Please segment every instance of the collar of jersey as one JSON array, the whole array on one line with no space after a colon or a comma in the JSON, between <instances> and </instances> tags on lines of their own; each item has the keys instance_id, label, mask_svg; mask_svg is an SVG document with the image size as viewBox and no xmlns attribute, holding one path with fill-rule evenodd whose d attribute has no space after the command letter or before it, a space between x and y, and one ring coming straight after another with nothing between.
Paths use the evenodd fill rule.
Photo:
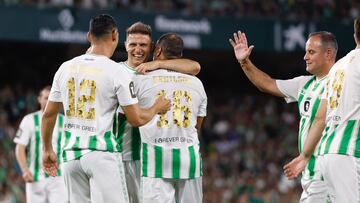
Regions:
<instances>
[{"instance_id":1,"label":"collar of jersey","mask_svg":"<svg viewBox=\"0 0 360 203\"><path fill-rule=\"evenodd\" d=\"M136 72L136 69L131 67L127 64L127 61L123 61L125 62L122 62L127 68L135 72Z\"/></svg>"}]
</instances>

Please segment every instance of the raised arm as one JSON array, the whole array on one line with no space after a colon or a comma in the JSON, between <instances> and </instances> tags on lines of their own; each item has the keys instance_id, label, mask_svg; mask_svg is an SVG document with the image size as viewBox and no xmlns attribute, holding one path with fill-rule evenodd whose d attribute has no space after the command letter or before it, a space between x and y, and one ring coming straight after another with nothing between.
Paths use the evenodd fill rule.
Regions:
<instances>
[{"instance_id":1,"label":"raised arm","mask_svg":"<svg viewBox=\"0 0 360 203\"><path fill-rule=\"evenodd\" d=\"M51 176L55 176L57 175L58 165L57 156L53 149L52 142L52 135L57 116L58 113L61 107L61 103L57 102L48 101L48 102L44 111L42 118L41 132L43 144L43 168L45 172Z\"/></svg>"},{"instance_id":2,"label":"raised arm","mask_svg":"<svg viewBox=\"0 0 360 203\"><path fill-rule=\"evenodd\" d=\"M310 130L303 147L303 150L300 155L284 166L284 170L285 174L288 178L289 179L293 179L297 177L305 168L318 143L322 136L322 133L325 127L326 111L327 102L326 100L322 100L316 115L314 121L311 126Z\"/></svg>"},{"instance_id":3,"label":"raised arm","mask_svg":"<svg viewBox=\"0 0 360 203\"><path fill-rule=\"evenodd\" d=\"M193 75L197 75L200 71L201 67L199 63L195 61L189 59L185 59L181 58L181 59L160 60L156 60L140 64L140 65L136 67L136 70L141 73L144 74L148 71L149 71L161 68L172 70L183 73Z\"/></svg>"},{"instance_id":4,"label":"raised arm","mask_svg":"<svg viewBox=\"0 0 360 203\"><path fill-rule=\"evenodd\" d=\"M283 97L285 96L277 87L275 79L271 78L270 76L259 69L250 61L249 57L254 46L252 44L249 48L245 33L238 32L233 34L234 39L229 39L230 44L233 46L236 58L240 64L240 66L248 78L260 91L268 93L276 96Z\"/></svg>"},{"instance_id":5,"label":"raised arm","mask_svg":"<svg viewBox=\"0 0 360 203\"><path fill-rule=\"evenodd\" d=\"M150 108L146 109L144 109L140 108L138 104L135 104L126 106L122 106L122 108L125 114L128 121L132 126L137 127L144 125L152 119L155 115L159 113L163 113L167 112L170 108L171 106L171 102L163 96L160 96Z\"/></svg>"}]
</instances>

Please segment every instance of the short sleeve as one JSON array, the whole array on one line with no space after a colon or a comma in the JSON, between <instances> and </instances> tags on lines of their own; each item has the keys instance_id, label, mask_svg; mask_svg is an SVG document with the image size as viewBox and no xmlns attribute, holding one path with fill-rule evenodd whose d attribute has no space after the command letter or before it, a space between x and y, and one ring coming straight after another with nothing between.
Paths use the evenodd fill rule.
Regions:
<instances>
[{"instance_id":1,"label":"short sleeve","mask_svg":"<svg viewBox=\"0 0 360 203\"><path fill-rule=\"evenodd\" d=\"M196 116L201 117L205 117L207 114L207 96L204 88L200 80L197 81L199 81L199 85L196 86L200 87L199 92L200 90L201 98L202 98L199 108L198 115Z\"/></svg>"},{"instance_id":2,"label":"short sleeve","mask_svg":"<svg viewBox=\"0 0 360 203\"><path fill-rule=\"evenodd\" d=\"M51 89L48 100L54 102L62 102L61 91L60 87L61 87L60 83L61 67L60 67L58 71L56 73L54 77Z\"/></svg>"},{"instance_id":3,"label":"short sleeve","mask_svg":"<svg viewBox=\"0 0 360 203\"><path fill-rule=\"evenodd\" d=\"M292 79L284 80L276 80L276 84L280 91L285 95L284 99L285 99L287 103L295 102L298 101L299 93L304 86L313 76L300 76Z\"/></svg>"},{"instance_id":4,"label":"short sleeve","mask_svg":"<svg viewBox=\"0 0 360 203\"><path fill-rule=\"evenodd\" d=\"M117 98L119 102L120 106L126 106L138 103L137 96L136 98L134 83L131 79L130 75L124 70L123 70L119 72L119 78L114 80L115 82L116 92Z\"/></svg>"},{"instance_id":5,"label":"short sleeve","mask_svg":"<svg viewBox=\"0 0 360 203\"><path fill-rule=\"evenodd\" d=\"M325 87L323 92L321 96L322 101L323 100L327 100L328 96L329 80L330 77L328 77L325 82Z\"/></svg>"},{"instance_id":6,"label":"short sleeve","mask_svg":"<svg viewBox=\"0 0 360 203\"><path fill-rule=\"evenodd\" d=\"M27 115L29 116L25 116L21 122L19 127L16 133L14 140L15 143L20 144L27 146L29 143L34 132L34 130L31 124L32 120L31 121L31 116Z\"/></svg>"}]
</instances>

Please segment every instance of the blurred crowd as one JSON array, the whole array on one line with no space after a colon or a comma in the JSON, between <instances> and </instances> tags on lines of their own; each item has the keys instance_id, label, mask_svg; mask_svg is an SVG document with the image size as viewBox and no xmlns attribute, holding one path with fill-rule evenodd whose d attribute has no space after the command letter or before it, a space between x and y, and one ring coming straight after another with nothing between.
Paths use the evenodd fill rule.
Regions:
<instances>
[{"instance_id":1,"label":"blurred crowd","mask_svg":"<svg viewBox=\"0 0 360 203\"><path fill-rule=\"evenodd\" d=\"M287 105L283 100L257 93L242 95L231 95L213 94L208 90L209 103L208 108L208 115L205 121L200 137L202 148L204 179L203 177L204 202L211 203L261 203L266 202L273 203L284 202L288 203L298 202L301 191L299 181L289 181L283 176L282 166L297 154L297 105ZM32 88L28 88L21 86L11 86L7 85L0 88L0 203L9 203L24 202L24 183L22 179L20 170L16 162L14 151L15 147L13 140L17 128L23 116L38 109L36 98L36 91Z\"/></svg>"},{"instance_id":2,"label":"blurred crowd","mask_svg":"<svg viewBox=\"0 0 360 203\"><path fill-rule=\"evenodd\" d=\"M25 202L25 195L24 191L25 185L22 178L21 171L16 161L15 152L15 145L13 142L17 128L23 116L27 113L32 112L38 109L36 95L36 94L32 88L26 89L20 85L14 86L6 85L0 88L0 184L0 203L12 203Z\"/></svg>"},{"instance_id":3,"label":"blurred crowd","mask_svg":"<svg viewBox=\"0 0 360 203\"><path fill-rule=\"evenodd\" d=\"M273 1L265 0L170 0L166 1L160 0L0 0L0 4L7 5L27 5L45 7L60 7L65 6L89 9L94 8L123 9L127 9L144 12L151 12L178 13L186 15L224 16L239 17L264 18L303 20L340 20L353 18L359 15L360 9L360 0L271 0Z\"/></svg>"}]
</instances>

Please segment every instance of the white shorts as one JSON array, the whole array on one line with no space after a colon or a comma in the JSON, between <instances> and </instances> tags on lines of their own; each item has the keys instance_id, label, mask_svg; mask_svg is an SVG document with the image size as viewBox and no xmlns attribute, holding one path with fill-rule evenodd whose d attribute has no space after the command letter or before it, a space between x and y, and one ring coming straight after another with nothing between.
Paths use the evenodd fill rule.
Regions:
<instances>
[{"instance_id":1,"label":"white shorts","mask_svg":"<svg viewBox=\"0 0 360 203\"><path fill-rule=\"evenodd\" d=\"M359 192L360 188L360 159L352 156L335 154L325 154L321 163L321 169L323 173L325 183L328 189L329 197L331 202L336 203L354 203L360 202L360 196Z\"/></svg>"},{"instance_id":2,"label":"white shorts","mask_svg":"<svg viewBox=\"0 0 360 203\"><path fill-rule=\"evenodd\" d=\"M123 161L124 165L126 179L126 183L129 197L131 203L139 203L140 201L139 195L140 195L140 170L141 170L140 165L140 160L135 160L137 161Z\"/></svg>"},{"instance_id":3,"label":"white shorts","mask_svg":"<svg viewBox=\"0 0 360 203\"><path fill-rule=\"evenodd\" d=\"M323 203L327 202L328 198L328 194L326 185L324 181L323 180L313 179L315 180L306 181L302 181L302 187L303 189L302 195L301 193L300 203ZM303 183L303 182L307 182L305 183Z\"/></svg>"},{"instance_id":4,"label":"white shorts","mask_svg":"<svg viewBox=\"0 0 360 203\"><path fill-rule=\"evenodd\" d=\"M203 198L202 185L202 177L197 178L193 179L167 179L159 178L141 177L141 192L140 199L141 197L141 202L146 203L201 203Z\"/></svg>"},{"instance_id":5,"label":"white shorts","mask_svg":"<svg viewBox=\"0 0 360 203\"><path fill-rule=\"evenodd\" d=\"M314 171L315 174L312 180L307 180L303 178L301 179L301 183L303 190L302 195L301 193L300 203L323 203L327 202L328 198L328 194L326 185L323 179L322 174L320 169L321 165L322 157L317 157L315 166Z\"/></svg>"},{"instance_id":6,"label":"white shorts","mask_svg":"<svg viewBox=\"0 0 360 203\"><path fill-rule=\"evenodd\" d=\"M67 203L68 201L65 185L64 178L60 176L58 177L49 177L45 179L43 179L37 182L30 183L26 183L26 198L28 203Z\"/></svg>"},{"instance_id":7,"label":"white shorts","mask_svg":"<svg viewBox=\"0 0 360 203\"><path fill-rule=\"evenodd\" d=\"M70 202L79 203L93 202L98 203L125 203L129 202L128 194L127 192L122 158L122 154L115 152L93 151L84 155L78 160L69 161L64 163L64 175Z\"/></svg>"}]
</instances>

